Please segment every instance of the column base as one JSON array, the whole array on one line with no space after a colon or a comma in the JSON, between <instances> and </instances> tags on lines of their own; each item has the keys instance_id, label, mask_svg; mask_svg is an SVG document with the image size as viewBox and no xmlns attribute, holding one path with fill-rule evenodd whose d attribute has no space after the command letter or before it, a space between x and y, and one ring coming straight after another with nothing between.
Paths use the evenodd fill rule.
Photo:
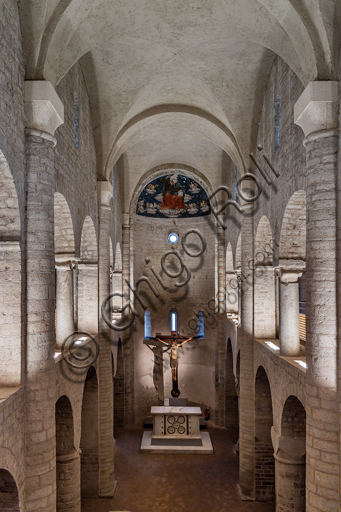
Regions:
<instances>
[{"instance_id":1,"label":"column base","mask_svg":"<svg viewBox=\"0 0 341 512\"><path fill-rule=\"evenodd\" d=\"M240 484L237 484L237 488L240 496L240 499L243 501L255 501L255 497L248 495L244 494L241 488Z\"/></svg>"},{"instance_id":2,"label":"column base","mask_svg":"<svg viewBox=\"0 0 341 512\"><path fill-rule=\"evenodd\" d=\"M107 498L109 499L114 497L116 490L117 485L117 481L115 479L114 481L114 486L112 490L111 490L106 493L99 493L99 498Z\"/></svg>"}]
</instances>

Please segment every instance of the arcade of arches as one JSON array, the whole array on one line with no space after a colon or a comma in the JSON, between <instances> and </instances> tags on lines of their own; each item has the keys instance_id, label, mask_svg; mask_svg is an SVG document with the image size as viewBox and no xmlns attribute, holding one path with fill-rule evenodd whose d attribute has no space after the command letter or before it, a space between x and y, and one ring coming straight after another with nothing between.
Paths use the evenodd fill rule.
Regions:
<instances>
[{"instance_id":1,"label":"arcade of arches","mask_svg":"<svg viewBox=\"0 0 341 512\"><path fill-rule=\"evenodd\" d=\"M182 336L205 335L179 349L179 390L190 403L210 408L211 419L217 427L239 429L239 499L247 511L249 501L273 502L277 512L337 512L340 508L340 410L341 378L339 349L341 284L338 280L341 242L339 202L340 197L339 116L340 90L340 0L203 0L198 2L183 0L0 0L0 455L0 509L6 511L81 512L81 497L112 497L120 484L115 468L115 429L138 423L170 395L172 379L168 352L146 345L145 332L169 334L171 319Z\"/></svg>"}]
</instances>

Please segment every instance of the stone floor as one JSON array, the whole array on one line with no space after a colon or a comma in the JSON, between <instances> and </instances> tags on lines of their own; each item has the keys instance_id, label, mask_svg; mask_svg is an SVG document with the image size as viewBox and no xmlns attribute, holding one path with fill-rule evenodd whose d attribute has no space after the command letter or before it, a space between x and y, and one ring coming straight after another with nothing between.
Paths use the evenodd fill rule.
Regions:
<instances>
[{"instance_id":1,"label":"stone floor","mask_svg":"<svg viewBox=\"0 0 341 512\"><path fill-rule=\"evenodd\" d=\"M116 433L116 446L115 473L118 484L114 499L86 499L82 501L82 512L100 512L119 511L144 512L275 512L275 504L267 503L241 502L239 496L237 488L238 478L238 458L233 449L233 445L236 441L236 432L230 429L223 429L215 426L209 421L209 429L214 449L214 455L168 455L139 453L139 449L143 431L142 426L134 426L118 429Z\"/></svg>"}]
</instances>

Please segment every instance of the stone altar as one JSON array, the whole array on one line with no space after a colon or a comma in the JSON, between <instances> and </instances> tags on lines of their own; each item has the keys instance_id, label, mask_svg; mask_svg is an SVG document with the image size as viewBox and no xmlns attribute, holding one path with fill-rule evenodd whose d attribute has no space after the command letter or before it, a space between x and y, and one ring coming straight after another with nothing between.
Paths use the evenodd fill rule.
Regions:
<instances>
[{"instance_id":1,"label":"stone altar","mask_svg":"<svg viewBox=\"0 0 341 512\"><path fill-rule=\"evenodd\" d=\"M200 432L200 417L202 413L200 407L196 407L164 405L165 406L152 406L151 413L153 417L153 431L145 431L143 435L140 451L154 453L174 453L213 454L213 449L209 433L207 432Z\"/></svg>"}]
</instances>

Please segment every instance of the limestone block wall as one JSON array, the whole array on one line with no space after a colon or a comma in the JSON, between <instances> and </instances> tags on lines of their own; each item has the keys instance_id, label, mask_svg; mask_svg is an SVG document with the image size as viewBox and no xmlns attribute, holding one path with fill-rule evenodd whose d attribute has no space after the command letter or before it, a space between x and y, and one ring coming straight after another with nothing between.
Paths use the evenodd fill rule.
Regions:
<instances>
[{"instance_id":1,"label":"limestone block wall","mask_svg":"<svg viewBox=\"0 0 341 512\"><path fill-rule=\"evenodd\" d=\"M24 69L18 6L16 0L2 0L0 7L0 29L1 35L0 48L0 150L6 159L12 174L17 192L21 219L21 223L24 223L25 193L24 148L24 118L23 97Z\"/></svg>"},{"instance_id":2,"label":"limestone block wall","mask_svg":"<svg viewBox=\"0 0 341 512\"><path fill-rule=\"evenodd\" d=\"M88 214L95 224L95 229L97 233L97 192L96 185L97 179L96 158L91 115L89 100L80 66L78 62L60 82L55 89L64 106L64 113L65 117L64 124L56 131L57 144L55 150L55 191L63 195L69 206L73 224L76 253L79 257L81 237L84 220ZM78 97L79 119L79 148L76 147L74 139L74 94L76 90Z\"/></svg>"},{"instance_id":3,"label":"limestone block wall","mask_svg":"<svg viewBox=\"0 0 341 512\"><path fill-rule=\"evenodd\" d=\"M134 270L135 282L142 276L148 277L160 295L156 298L146 283L139 284L138 291L151 312L152 334L159 332L165 334L170 333L170 314L172 307L177 312L179 332L186 335L196 335L196 312L202 310L206 316L205 321L205 339L189 343L179 350L179 387L181 395L194 402L199 402L210 406L213 411L216 405L215 388L215 349L218 332L218 322L208 305L215 295L215 281L214 264L217 251L214 221L208 218L182 219L155 219L135 216L133 220L133 239L136 250L134 254ZM158 396L155 390L156 370L163 367L161 382L163 376L163 388L158 397L169 396L172 384L169 363L169 353L164 354L162 363L156 356L154 364L154 355L143 342L144 334L144 311L136 301L137 309L140 315L134 325L136 417L140 417L148 412L150 405L157 402ZM182 278L171 278L166 276L161 267L161 257L172 248L167 236L172 231L178 232L180 240L176 245L176 249L191 272L191 278L186 286L175 288L174 283L187 277L185 269ZM201 232L206 242L206 250L202 256L193 258L184 253L181 244L181 238L192 228L196 228ZM201 243L197 235L190 234L187 239L188 246L194 251L200 251ZM179 266L176 259L172 262L172 257L167 257L165 264L174 274ZM165 291L154 277L151 268L159 275L170 288ZM209 306L214 309L212 301Z\"/></svg>"}]
</instances>

